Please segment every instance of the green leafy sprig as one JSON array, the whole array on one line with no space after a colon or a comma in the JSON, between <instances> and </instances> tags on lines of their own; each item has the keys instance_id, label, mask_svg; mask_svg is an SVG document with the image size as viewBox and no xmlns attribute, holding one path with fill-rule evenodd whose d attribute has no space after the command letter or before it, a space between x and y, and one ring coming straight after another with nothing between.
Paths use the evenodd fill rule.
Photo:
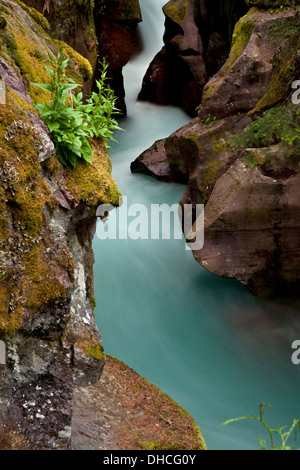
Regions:
<instances>
[{"instance_id":1,"label":"green leafy sprig","mask_svg":"<svg viewBox=\"0 0 300 470\"><path fill-rule=\"evenodd\" d=\"M51 101L49 105L45 103L35 105L41 117L49 128L56 150L59 159L64 166L76 167L78 158L92 164L92 150L89 142L90 138L103 138L107 144L109 140L113 140L113 130L120 129L117 122L112 116L120 111L116 107L116 98L113 91L107 84L107 71L108 65L104 60L102 64L102 73L101 78L97 83L98 93L93 92L84 104L82 91L77 96L71 92L82 86L66 76L65 71L70 59L64 59L64 53L62 47L58 54L56 63L50 56L49 58L52 68L46 66L47 71L51 77L51 82L47 84L36 83L35 85L50 93Z\"/></svg>"}]
</instances>

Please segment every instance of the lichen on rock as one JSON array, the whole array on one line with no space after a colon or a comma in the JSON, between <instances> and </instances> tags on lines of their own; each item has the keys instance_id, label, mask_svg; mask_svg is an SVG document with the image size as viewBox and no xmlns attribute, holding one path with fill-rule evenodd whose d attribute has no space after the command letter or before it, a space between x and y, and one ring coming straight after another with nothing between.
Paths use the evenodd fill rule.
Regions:
<instances>
[{"instance_id":1,"label":"lichen on rock","mask_svg":"<svg viewBox=\"0 0 300 470\"><path fill-rule=\"evenodd\" d=\"M0 220L0 339L5 342L7 351L6 366L1 371L0 391L1 395L0 416L8 436L15 436L15 442L24 442L26 448L41 449L68 448L70 444L73 387L93 383L99 379L105 360L100 337L93 314L93 261L92 242L96 221L96 208L105 201L117 206L120 194L111 174L111 166L105 145L101 142L94 142L94 164L79 164L76 172L63 168L58 159L48 130L37 114L32 102L49 100L48 93L34 86L35 82L47 82L48 78L45 66L48 62L48 54L54 59L62 44L48 35L32 13L20 4L7 0L0 0L0 13L4 19L0 33L0 74L6 85L6 102L1 107L0 134L1 213ZM71 59L66 73L84 86L91 77L91 65L69 46L65 45L64 52ZM8 447L16 445L12 440Z\"/></svg>"}]
</instances>

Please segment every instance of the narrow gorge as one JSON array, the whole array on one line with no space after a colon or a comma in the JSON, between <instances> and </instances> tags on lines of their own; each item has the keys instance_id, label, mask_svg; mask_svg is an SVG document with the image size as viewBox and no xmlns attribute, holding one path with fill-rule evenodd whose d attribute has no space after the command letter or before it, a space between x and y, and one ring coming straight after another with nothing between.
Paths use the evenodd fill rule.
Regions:
<instances>
[{"instance_id":1,"label":"narrow gorge","mask_svg":"<svg viewBox=\"0 0 300 470\"><path fill-rule=\"evenodd\" d=\"M221 424L228 419L256 412L260 402L272 402L274 426L288 423L298 415L299 368L291 362L291 343L300 337L299 305L300 253L299 224L299 104L293 86L300 79L299 2L259 0L217 0L214 5L204 0L87 0L81 1L59 0L0 0L0 148L1 196L0 427L0 450L104 450L183 451L256 449L258 431L246 422L223 428ZM107 61L109 82L117 97L119 127L109 149L103 138L91 138L92 164L78 159L76 167L63 165L52 133L40 117L34 103L49 103L50 69L62 49L66 60L65 79L79 83L85 100L95 88L101 77L101 61ZM151 238L143 229L150 228L148 217L154 206L182 207L192 205L196 230L196 206L205 204L204 248L188 251L178 217L173 217L175 236ZM106 227L97 215L103 203L111 208ZM128 238L128 223L139 214L135 227L140 236ZM117 220L119 237L108 237L105 229ZM67 105L74 110L77 104L70 94Z\"/></svg>"}]
</instances>

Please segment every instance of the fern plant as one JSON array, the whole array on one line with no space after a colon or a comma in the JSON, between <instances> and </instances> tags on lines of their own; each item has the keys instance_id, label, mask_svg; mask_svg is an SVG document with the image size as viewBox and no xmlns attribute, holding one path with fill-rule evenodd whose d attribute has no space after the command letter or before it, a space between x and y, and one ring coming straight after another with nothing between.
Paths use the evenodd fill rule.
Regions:
<instances>
[{"instance_id":1,"label":"fern plant","mask_svg":"<svg viewBox=\"0 0 300 470\"><path fill-rule=\"evenodd\" d=\"M56 150L59 159L64 166L76 167L78 159L85 161L92 165L92 150L89 142L89 138L103 138L106 143L113 138L113 131L119 128L117 122L112 116L120 111L116 107L116 98L113 91L107 84L107 63L103 61L101 78L97 83L98 93L93 92L84 104L81 91L77 96L71 92L82 86L66 76L65 71L70 59L64 59L64 53L62 47L58 54L56 63L50 56L49 58L52 68L46 66L47 71L52 78L49 84L36 83L35 85L49 92L52 98L49 105L45 103L35 105L41 117L49 128Z\"/></svg>"},{"instance_id":2,"label":"fern plant","mask_svg":"<svg viewBox=\"0 0 300 470\"><path fill-rule=\"evenodd\" d=\"M297 419L294 420L290 428L287 431L287 426L279 428L272 428L265 422L264 417L264 413L265 407L273 408L270 404L266 403L262 403L260 406L260 413L259 417L252 415L245 416L239 418L231 419L223 423L224 426L232 423L244 420L255 420L261 423L265 429L269 434L271 447L268 449L266 441L267 440L259 439L260 450L288 450L292 450L292 448L286 444L294 431L295 435L295 439L296 441L298 436L297 432L300 428L300 421ZM280 444L275 447L275 438L276 434L280 439Z\"/></svg>"}]
</instances>

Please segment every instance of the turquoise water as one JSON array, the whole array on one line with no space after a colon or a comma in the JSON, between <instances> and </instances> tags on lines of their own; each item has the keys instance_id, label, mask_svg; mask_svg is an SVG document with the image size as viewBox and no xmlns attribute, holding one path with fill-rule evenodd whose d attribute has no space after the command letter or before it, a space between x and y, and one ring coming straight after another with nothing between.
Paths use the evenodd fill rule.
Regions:
<instances>
[{"instance_id":1,"label":"turquoise water","mask_svg":"<svg viewBox=\"0 0 300 470\"><path fill-rule=\"evenodd\" d=\"M222 450L257 449L258 437L269 438L257 422L242 422L223 427L222 421L247 414L257 414L259 403L270 402L274 409L266 411L266 419L272 426L289 425L295 417L299 417L300 366L294 366L291 361L291 342L300 338L300 324L293 310L260 302L236 281L222 279L208 272L195 261L190 251L185 250L184 240L99 240L96 235L94 242L95 270L96 318L106 353L119 358L167 393L188 411L200 426L209 450ZM113 174L123 195L128 197L128 206L134 203L145 204L150 210L151 204L178 203L184 191L183 185L161 183L143 175L131 175L130 163L156 140L165 137L187 122L189 118L179 109L155 106L147 103L136 103L135 99L141 85L142 77L151 59L159 49L163 28L163 18L160 12L163 0L141 0L144 21L141 30L146 47L141 55L125 68L125 79L127 94L128 118L120 123L125 130L117 135L118 145L114 145L112 154Z\"/></svg>"}]
</instances>

